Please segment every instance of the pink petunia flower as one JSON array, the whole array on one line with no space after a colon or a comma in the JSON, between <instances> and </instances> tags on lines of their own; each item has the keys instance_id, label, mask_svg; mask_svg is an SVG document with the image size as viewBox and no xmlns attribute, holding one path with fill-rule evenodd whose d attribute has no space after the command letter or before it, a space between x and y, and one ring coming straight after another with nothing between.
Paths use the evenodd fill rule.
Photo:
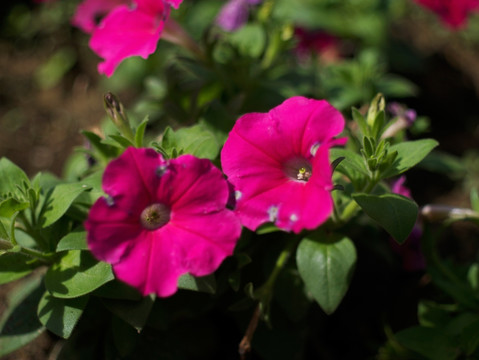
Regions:
<instances>
[{"instance_id":1,"label":"pink petunia flower","mask_svg":"<svg viewBox=\"0 0 479 360\"><path fill-rule=\"evenodd\" d=\"M152 149L128 148L120 157L109 163L103 176L103 188L108 197L101 197L92 207L85 224L88 234L87 240L91 252L99 259L112 264L114 272L119 279L139 289L144 294L155 293L161 297L169 296L176 292L178 279L182 274L189 273L195 276L209 275L217 269L226 256L231 255L241 231L241 225L233 212L225 208L229 193L228 186L220 171L208 160L185 155L167 161Z\"/></svg>"},{"instance_id":2,"label":"pink petunia flower","mask_svg":"<svg viewBox=\"0 0 479 360\"><path fill-rule=\"evenodd\" d=\"M478 11L479 7L479 0L414 0L419 4L429 9L437 14L445 24L454 29L458 29L466 25L468 14L474 11Z\"/></svg>"},{"instance_id":3,"label":"pink petunia flower","mask_svg":"<svg viewBox=\"0 0 479 360\"><path fill-rule=\"evenodd\" d=\"M329 150L331 146L344 143L346 139L333 139L344 129L344 120L341 113L324 100L316 100L297 96L291 98L266 113L249 113L239 118L229 135L221 153L221 161L224 172L235 188L236 202L235 211L244 226L252 230L267 222L272 222L282 229L298 233L303 229L314 229L324 222L332 213L333 201L330 192L333 188L332 179L332 171L329 160Z\"/></svg>"},{"instance_id":4,"label":"pink petunia flower","mask_svg":"<svg viewBox=\"0 0 479 360\"><path fill-rule=\"evenodd\" d=\"M155 51L166 21L169 16L171 6L178 8L182 0L85 0L78 8L72 22L86 32L92 34L89 44L92 50L105 60L98 65L98 71L108 76L112 75L118 65L126 58L133 56L141 56L145 59ZM97 25L97 18L105 15Z\"/></svg>"}]
</instances>

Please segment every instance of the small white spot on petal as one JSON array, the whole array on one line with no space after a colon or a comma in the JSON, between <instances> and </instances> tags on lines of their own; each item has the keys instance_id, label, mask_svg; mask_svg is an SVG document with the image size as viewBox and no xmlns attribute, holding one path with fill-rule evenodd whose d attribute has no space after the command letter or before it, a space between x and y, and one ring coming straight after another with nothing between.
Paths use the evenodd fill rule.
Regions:
<instances>
[{"instance_id":1,"label":"small white spot on petal","mask_svg":"<svg viewBox=\"0 0 479 360\"><path fill-rule=\"evenodd\" d=\"M310 152L312 156L315 156L318 149L320 145L320 143L318 142L314 144L313 144L310 149Z\"/></svg>"},{"instance_id":2,"label":"small white spot on petal","mask_svg":"<svg viewBox=\"0 0 479 360\"><path fill-rule=\"evenodd\" d=\"M269 216L269 221L271 222L275 222L278 216L279 209L278 206L271 206L267 211L267 212Z\"/></svg>"},{"instance_id":3,"label":"small white spot on petal","mask_svg":"<svg viewBox=\"0 0 479 360\"><path fill-rule=\"evenodd\" d=\"M158 166L158 168L156 170L156 175L160 177L164 175L168 170L168 165L166 164L165 164Z\"/></svg>"},{"instance_id":4,"label":"small white spot on petal","mask_svg":"<svg viewBox=\"0 0 479 360\"><path fill-rule=\"evenodd\" d=\"M292 214L290 215L290 219L292 222L296 222L298 220L298 216L296 214Z\"/></svg>"},{"instance_id":5,"label":"small white spot on petal","mask_svg":"<svg viewBox=\"0 0 479 360\"><path fill-rule=\"evenodd\" d=\"M234 194L235 195L235 199L238 200L242 197L242 193L238 190L236 190Z\"/></svg>"},{"instance_id":6,"label":"small white spot on petal","mask_svg":"<svg viewBox=\"0 0 479 360\"><path fill-rule=\"evenodd\" d=\"M109 196L106 196L105 199L106 202L109 207L113 206L115 202L114 201L113 197Z\"/></svg>"}]
</instances>

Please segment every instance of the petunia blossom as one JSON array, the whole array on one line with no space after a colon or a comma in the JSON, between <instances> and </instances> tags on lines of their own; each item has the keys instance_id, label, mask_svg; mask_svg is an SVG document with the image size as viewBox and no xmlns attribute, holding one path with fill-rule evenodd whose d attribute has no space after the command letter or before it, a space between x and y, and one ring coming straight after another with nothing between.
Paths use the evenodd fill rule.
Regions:
<instances>
[{"instance_id":1,"label":"petunia blossom","mask_svg":"<svg viewBox=\"0 0 479 360\"><path fill-rule=\"evenodd\" d=\"M282 229L298 233L303 229L314 229L327 220L333 210L332 189L332 171L329 159L329 150L332 145L344 143L344 139L334 139L344 128L344 119L340 112L324 100L316 100L297 96L291 98L266 113L249 113L239 118L229 135L221 153L221 161L224 172L235 189L236 201L235 211L244 226L252 230L264 223L271 222Z\"/></svg>"},{"instance_id":2,"label":"petunia blossom","mask_svg":"<svg viewBox=\"0 0 479 360\"><path fill-rule=\"evenodd\" d=\"M77 11L72 21L77 26L86 32L92 34L89 45L94 52L105 60L98 65L98 71L110 77L119 64L126 58L133 56L141 56L145 59L155 51L162 32L170 13L171 7L178 8L183 0L86 0L78 6ZM97 25L97 19L103 15L104 16Z\"/></svg>"},{"instance_id":3,"label":"petunia blossom","mask_svg":"<svg viewBox=\"0 0 479 360\"><path fill-rule=\"evenodd\" d=\"M226 31L233 31L237 30L243 26L248 20L249 10L250 6L259 4L264 0L229 0L221 9L216 19L216 23L223 29Z\"/></svg>"},{"instance_id":4,"label":"petunia blossom","mask_svg":"<svg viewBox=\"0 0 479 360\"><path fill-rule=\"evenodd\" d=\"M446 25L453 29L458 29L466 25L468 14L474 11L478 11L479 7L479 0L414 0L419 4L429 9L437 14Z\"/></svg>"},{"instance_id":5,"label":"petunia blossom","mask_svg":"<svg viewBox=\"0 0 479 360\"><path fill-rule=\"evenodd\" d=\"M88 234L88 245L92 253L99 259L112 264L115 275L121 280L137 288L144 294L154 293L163 297L176 293L178 279L182 274L189 273L195 276L205 276L215 271L226 257L231 255L241 231L241 225L233 212L225 208L229 193L228 185L219 170L208 159L199 159L190 155L184 155L168 161L152 149L144 149L128 148L121 156L108 164L103 176L103 188L107 196L101 198L92 206L85 224Z\"/></svg>"}]
</instances>

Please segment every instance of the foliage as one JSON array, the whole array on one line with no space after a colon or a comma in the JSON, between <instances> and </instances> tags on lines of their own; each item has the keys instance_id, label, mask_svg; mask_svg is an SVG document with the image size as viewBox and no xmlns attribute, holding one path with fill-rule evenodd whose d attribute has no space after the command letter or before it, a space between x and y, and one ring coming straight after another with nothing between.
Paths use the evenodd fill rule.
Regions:
<instances>
[{"instance_id":1,"label":"foliage","mask_svg":"<svg viewBox=\"0 0 479 360\"><path fill-rule=\"evenodd\" d=\"M287 359L325 356L310 343L318 329L340 320L339 312L348 308L365 280L364 265L372 252L379 264L392 262L394 248L406 249L418 228L427 268L422 270L434 284L434 292L418 302L418 322L392 330L388 324L381 324L381 335L368 355L383 359L473 359L479 357L479 263L458 264L444 258L438 249L438 238L457 220L479 225L479 197L476 190L471 190L471 209L421 206L409 197L392 192L392 181L417 166L438 173L466 172L464 165L456 157L435 150L439 142L424 136L421 126L403 125L405 117L388 111L387 104L417 95L417 85L391 71L388 47L391 27L417 8L403 0L398 2L377 0L358 1L270 0L248 6L249 20L238 31L228 32L214 24L222 3L214 0L186 1L169 15L182 27L172 44L161 40L156 51L146 60L131 57L120 64L111 78L100 80L117 94L128 89L135 95L135 104L126 110L118 97L107 91L103 100L109 120L102 124L102 131L85 130L82 134L88 144L71 156L62 178L43 172L32 177L7 158L0 158L0 284L18 283L9 294L7 310L0 317L0 356L6 355L27 344L45 330L64 340L58 358L163 358L167 359L230 358L240 343L240 354L244 357L251 351L262 359ZM111 263L100 261L91 254L85 223L91 208L99 198L106 199L102 182L105 167L131 147L155 149L166 162L185 154L208 160L221 169L221 151L236 120L245 113L266 113L293 95L326 100L341 111L346 121L342 144L329 150L332 174L334 211L320 227L289 233L272 221L254 230L244 227L233 254L213 273L202 277L185 274L178 279L178 292L169 298L157 298L157 294L144 294L117 279ZM7 35L29 41L36 33L54 31L57 27L72 30L64 15L73 13L72 3L62 1L27 7L23 4L12 8L6 20L9 25ZM73 68L82 66L82 51L64 43L38 70L34 79L44 90L56 86ZM293 30L299 27L332 35L335 40L320 50L312 45L304 52L298 52L301 41ZM37 17L44 25L48 14L55 19L51 28L27 27L29 17ZM366 288L361 298L373 301L373 292ZM78 46L79 33L68 39ZM87 334L92 339L86 347L82 338ZM234 210L233 195L227 205Z\"/></svg>"}]
</instances>

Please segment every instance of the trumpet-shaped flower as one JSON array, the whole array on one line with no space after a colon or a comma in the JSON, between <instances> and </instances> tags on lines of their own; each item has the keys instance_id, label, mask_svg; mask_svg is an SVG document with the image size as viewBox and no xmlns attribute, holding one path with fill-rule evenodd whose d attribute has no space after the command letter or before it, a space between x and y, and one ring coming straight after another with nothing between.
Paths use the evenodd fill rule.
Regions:
<instances>
[{"instance_id":1,"label":"trumpet-shaped flower","mask_svg":"<svg viewBox=\"0 0 479 360\"><path fill-rule=\"evenodd\" d=\"M466 24L469 13L479 10L479 0L414 0L418 3L436 13L440 17L443 22L453 29L458 29L462 27Z\"/></svg>"},{"instance_id":2,"label":"trumpet-shaped flower","mask_svg":"<svg viewBox=\"0 0 479 360\"><path fill-rule=\"evenodd\" d=\"M336 144L344 143L343 139L333 139L344 129L344 120L341 113L324 100L317 100L300 97L292 97L267 113L250 113L239 118L229 135L221 154L222 168L235 190L236 204L235 211L242 222L249 229L254 230L263 223L272 222L282 229L298 233L303 229L314 229L324 222L332 213L333 201L330 192L333 188L332 179L332 171L329 159L329 148Z\"/></svg>"},{"instance_id":3,"label":"trumpet-shaped flower","mask_svg":"<svg viewBox=\"0 0 479 360\"><path fill-rule=\"evenodd\" d=\"M155 51L166 21L169 16L171 6L177 8L183 0L85 0L78 8L72 22L86 32L92 34L89 44L94 52L105 60L98 65L98 71L108 76L112 75L118 65L126 58L133 56L141 56L145 59ZM100 22L96 25L96 19L104 15Z\"/></svg>"},{"instance_id":4,"label":"trumpet-shaped flower","mask_svg":"<svg viewBox=\"0 0 479 360\"><path fill-rule=\"evenodd\" d=\"M119 157L108 164L103 177L103 188L107 196L99 199L91 208L85 226L88 232L88 247L98 259L111 263L115 274L119 279L137 288L144 294L155 293L160 296L169 296L176 292L178 279L182 274L189 273L195 276L203 276L214 272L225 258L231 255L241 231L241 225L233 212L225 208L229 193L228 185L221 173L209 160L196 158L190 155L184 155L174 159L166 160L152 149L141 149L129 148Z\"/></svg>"}]
</instances>

